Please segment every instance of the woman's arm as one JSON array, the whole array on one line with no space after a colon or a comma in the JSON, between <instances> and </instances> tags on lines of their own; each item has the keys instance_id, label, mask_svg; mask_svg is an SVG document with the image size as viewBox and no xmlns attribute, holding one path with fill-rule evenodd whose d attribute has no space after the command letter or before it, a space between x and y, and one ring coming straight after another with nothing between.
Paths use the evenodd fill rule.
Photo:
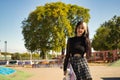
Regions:
<instances>
[{"instance_id":1,"label":"woman's arm","mask_svg":"<svg viewBox=\"0 0 120 80\"><path fill-rule=\"evenodd\" d=\"M66 51L66 55L64 61L64 67L63 68L65 72L67 69L67 67L70 55L69 49L70 45L70 38L68 38L67 43Z\"/></svg>"},{"instance_id":2,"label":"woman's arm","mask_svg":"<svg viewBox=\"0 0 120 80\"><path fill-rule=\"evenodd\" d=\"M88 60L91 56L91 44L89 39L87 37L85 41L85 47L86 57Z\"/></svg>"}]
</instances>

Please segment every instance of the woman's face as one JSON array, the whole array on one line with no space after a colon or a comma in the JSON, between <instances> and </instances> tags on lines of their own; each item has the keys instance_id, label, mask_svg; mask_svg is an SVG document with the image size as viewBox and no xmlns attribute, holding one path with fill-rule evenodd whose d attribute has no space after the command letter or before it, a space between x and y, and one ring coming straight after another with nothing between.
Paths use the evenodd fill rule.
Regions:
<instances>
[{"instance_id":1,"label":"woman's face","mask_svg":"<svg viewBox=\"0 0 120 80\"><path fill-rule=\"evenodd\" d=\"M80 24L77 28L77 36L82 36L83 32L84 33L86 29L86 25L87 24L84 23Z\"/></svg>"}]
</instances>

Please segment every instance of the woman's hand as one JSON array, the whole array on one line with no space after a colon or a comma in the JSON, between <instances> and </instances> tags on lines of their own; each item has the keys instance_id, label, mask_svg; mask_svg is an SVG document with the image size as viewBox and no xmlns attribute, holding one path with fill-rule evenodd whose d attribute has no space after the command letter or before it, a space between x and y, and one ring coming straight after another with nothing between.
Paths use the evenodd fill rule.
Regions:
<instances>
[{"instance_id":1,"label":"woman's hand","mask_svg":"<svg viewBox=\"0 0 120 80\"><path fill-rule=\"evenodd\" d=\"M66 75L67 71L64 71L64 75Z\"/></svg>"},{"instance_id":2,"label":"woman's hand","mask_svg":"<svg viewBox=\"0 0 120 80\"><path fill-rule=\"evenodd\" d=\"M84 57L86 58L86 53L84 53Z\"/></svg>"}]
</instances>

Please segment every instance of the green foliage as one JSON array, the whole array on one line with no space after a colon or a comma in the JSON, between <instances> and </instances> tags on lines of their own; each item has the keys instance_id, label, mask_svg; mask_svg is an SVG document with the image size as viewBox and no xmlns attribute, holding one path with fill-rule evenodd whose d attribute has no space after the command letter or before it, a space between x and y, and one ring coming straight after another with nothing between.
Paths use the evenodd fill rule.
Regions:
<instances>
[{"instance_id":1,"label":"green foliage","mask_svg":"<svg viewBox=\"0 0 120 80\"><path fill-rule=\"evenodd\" d=\"M12 55L12 60L20 60L21 58L20 54L19 53L15 53L13 54Z\"/></svg>"},{"instance_id":2,"label":"green foliage","mask_svg":"<svg viewBox=\"0 0 120 80\"><path fill-rule=\"evenodd\" d=\"M21 54L21 60L30 60L30 54L28 53L25 53Z\"/></svg>"},{"instance_id":3,"label":"green foliage","mask_svg":"<svg viewBox=\"0 0 120 80\"><path fill-rule=\"evenodd\" d=\"M32 58L33 60L40 59L40 55L38 53L34 53L33 55L32 53Z\"/></svg>"},{"instance_id":4,"label":"green foliage","mask_svg":"<svg viewBox=\"0 0 120 80\"><path fill-rule=\"evenodd\" d=\"M120 16L116 17L118 16L114 16L112 19L107 22L103 23L100 27L99 29L98 27L98 31L97 29L95 36L94 34L94 38L92 42L92 45L95 50L109 50L120 49Z\"/></svg>"},{"instance_id":5,"label":"green foliage","mask_svg":"<svg viewBox=\"0 0 120 80\"><path fill-rule=\"evenodd\" d=\"M65 48L65 43L67 35L68 36L73 36L74 31L74 27L77 22L82 18L84 19L84 21L88 22L90 17L89 13L89 9L84 8L76 5L66 4L65 4L61 2L57 2L53 3L48 3L43 6L38 6L34 11L30 13L29 17L22 22L22 33L24 37L25 45L26 48L32 52L36 51L41 51L41 55L39 55L43 58L45 58L46 53L50 51L51 50L59 52L63 48Z\"/></svg>"},{"instance_id":6,"label":"green foliage","mask_svg":"<svg viewBox=\"0 0 120 80\"><path fill-rule=\"evenodd\" d=\"M5 52L1 52L2 55L11 55L13 53Z\"/></svg>"}]
</instances>

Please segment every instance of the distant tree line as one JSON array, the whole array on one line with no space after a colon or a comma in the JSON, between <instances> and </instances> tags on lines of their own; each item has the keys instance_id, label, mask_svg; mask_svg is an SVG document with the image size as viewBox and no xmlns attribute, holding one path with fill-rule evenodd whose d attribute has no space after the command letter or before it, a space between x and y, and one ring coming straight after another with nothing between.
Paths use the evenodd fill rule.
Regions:
<instances>
[{"instance_id":1,"label":"distant tree line","mask_svg":"<svg viewBox=\"0 0 120 80\"><path fill-rule=\"evenodd\" d=\"M19 52L14 53L10 53L6 52L8 53L2 52L1 55L11 55L11 60L30 60L32 55L32 60L39 60L43 58L38 57L41 55L38 53L37 52L32 54L28 53L17 53ZM54 54L48 54L48 59L58 58L54 55Z\"/></svg>"}]
</instances>

